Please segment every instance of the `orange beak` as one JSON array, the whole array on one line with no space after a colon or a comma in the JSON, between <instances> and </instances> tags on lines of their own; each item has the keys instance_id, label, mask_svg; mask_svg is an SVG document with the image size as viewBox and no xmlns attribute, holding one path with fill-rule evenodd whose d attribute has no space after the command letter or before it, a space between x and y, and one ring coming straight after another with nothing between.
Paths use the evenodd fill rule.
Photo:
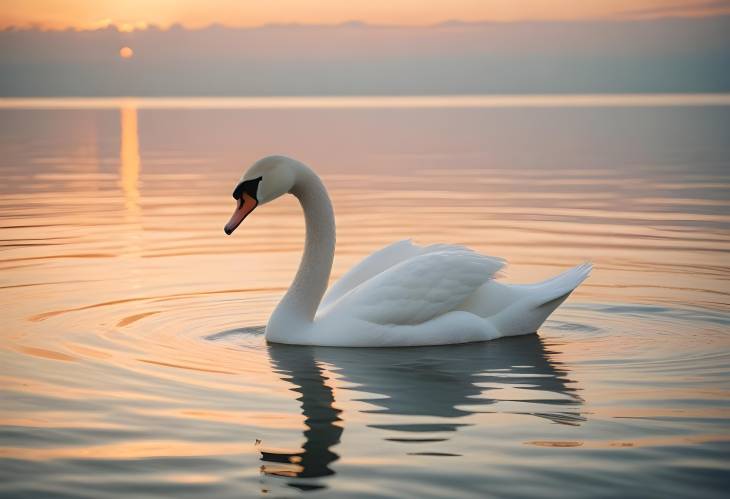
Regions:
<instances>
[{"instance_id":1,"label":"orange beak","mask_svg":"<svg viewBox=\"0 0 730 499\"><path fill-rule=\"evenodd\" d=\"M238 205L226 226L225 224L224 230L227 235L230 235L257 206L258 202L255 198L244 192L238 201Z\"/></svg>"}]
</instances>

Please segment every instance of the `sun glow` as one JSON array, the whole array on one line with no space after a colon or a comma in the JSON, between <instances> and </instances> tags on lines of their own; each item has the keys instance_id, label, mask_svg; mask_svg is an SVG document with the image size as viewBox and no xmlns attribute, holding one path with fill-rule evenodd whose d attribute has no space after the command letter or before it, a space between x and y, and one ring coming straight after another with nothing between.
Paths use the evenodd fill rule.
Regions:
<instances>
[{"instance_id":1,"label":"sun glow","mask_svg":"<svg viewBox=\"0 0 730 499\"><path fill-rule=\"evenodd\" d=\"M119 51L119 55L124 59L129 59L133 57L134 55L134 51L130 47L124 46L126 47L122 47Z\"/></svg>"},{"instance_id":2,"label":"sun glow","mask_svg":"<svg viewBox=\"0 0 730 499\"><path fill-rule=\"evenodd\" d=\"M124 22L116 24L118 31L125 33L130 33L136 30L143 30L147 28L148 24L143 21L138 21L136 22Z\"/></svg>"}]
</instances>

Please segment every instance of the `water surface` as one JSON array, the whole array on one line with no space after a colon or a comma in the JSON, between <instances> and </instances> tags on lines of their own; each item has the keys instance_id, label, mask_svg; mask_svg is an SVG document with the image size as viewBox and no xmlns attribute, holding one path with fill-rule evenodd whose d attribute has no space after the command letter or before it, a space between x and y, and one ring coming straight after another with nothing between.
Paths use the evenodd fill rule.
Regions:
<instances>
[{"instance_id":1,"label":"water surface","mask_svg":"<svg viewBox=\"0 0 730 499\"><path fill-rule=\"evenodd\" d=\"M278 497L721 497L729 485L730 241L730 108L722 98L673 100L531 101L429 102L283 105L198 101L114 101L90 105L17 102L0 110L0 305L3 311L0 350L0 495L10 497L244 497L272 495ZM519 283L541 280L586 260L594 261L594 273L535 335L461 346L406 349L333 349L265 345L261 329L295 272L303 242L303 219L293 198L259 208L231 238L221 230L235 204L229 195L242 171L257 158L270 153L287 153L315 166L330 189L337 215L338 241L334 278L371 251L395 240L412 236L418 243L456 242L510 260L506 279Z\"/></svg>"}]
</instances>

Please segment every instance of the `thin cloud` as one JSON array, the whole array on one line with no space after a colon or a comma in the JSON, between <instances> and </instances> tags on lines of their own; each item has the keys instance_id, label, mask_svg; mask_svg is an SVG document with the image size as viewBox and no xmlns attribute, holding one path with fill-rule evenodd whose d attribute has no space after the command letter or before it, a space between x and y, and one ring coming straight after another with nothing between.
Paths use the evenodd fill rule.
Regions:
<instances>
[{"instance_id":1,"label":"thin cloud","mask_svg":"<svg viewBox=\"0 0 730 499\"><path fill-rule=\"evenodd\" d=\"M0 96L160 95L371 95L513 93L730 92L730 16L701 17L609 20L496 23L459 23L430 27L377 27L355 23L333 26L284 25L255 28L225 28L221 26L190 30L181 26L124 32L111 28L93 31L0 31Z\"/></svg>"},{"instance_id":2,"label":"thin cloud","mask_svg":"<svg viewBox=\"0 0 730 499\"><path fill-rule=\"evenodd\" d=\"M730 0L714 0L703 2L689 2L638 8L626 10L620 13L618 17L623 18L642 18L687 16L696 17L730 14Z\"/></svg>"}]
</instances>

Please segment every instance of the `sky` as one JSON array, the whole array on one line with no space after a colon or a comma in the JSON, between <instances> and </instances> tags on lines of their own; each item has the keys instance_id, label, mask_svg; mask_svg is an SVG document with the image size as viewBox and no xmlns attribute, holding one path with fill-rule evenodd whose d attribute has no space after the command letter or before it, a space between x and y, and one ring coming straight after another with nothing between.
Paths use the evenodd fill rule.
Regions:
<instances>
[{"instance_id":1,"label":"sky","mask_svg":"<svg viewBox=\"0 0 730 499\"><path fill-rule=\"evenodd\" d=\"M397 95L730 92L730 0L590 0L454 0L446 1L378 0L322 1L280 0L276 2L161 0L90 0L2 0L0 31L0 97L65 96L216 96Z\"/></svg>"},{"instance_id":2,"label":"sky","mask_svg":"<svg viewBox=\"0 0 730 499\"><path fill-rule=\"evenodd\" d=\"M95 29L113 24L125 30L140 28L153 24L164 27L179 23L186 27L201 27L216 23L237 27L248 27L274 23L334 24L355 20L371 24L405 25L410 26L435 24L450 20L479 21L573 20L614 18L648 18L666 16L704 16L730 13L730 0L448 0L275 0L0 0L0 28L11 26L36 26L43 29Z\"/></svg>"}]
</instances>

